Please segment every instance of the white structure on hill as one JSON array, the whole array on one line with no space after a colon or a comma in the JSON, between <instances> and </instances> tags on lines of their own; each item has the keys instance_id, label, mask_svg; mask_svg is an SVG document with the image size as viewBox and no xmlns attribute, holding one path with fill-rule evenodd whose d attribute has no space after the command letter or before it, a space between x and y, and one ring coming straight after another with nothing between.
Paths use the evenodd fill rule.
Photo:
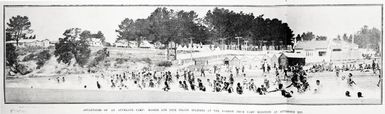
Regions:
<instances>
[{"instance_id":1,"label":"white structure on hill","mask_svg":"<svg viewBox=\"0 0 385 114\"><path fill-rule=\"evenodd\" d=\"M140 45L140 48L154 48L154 45L152 44L147 40L143 40Z\"/></svg>"},{"instance_id":2,"label":"white structure on hill","mask_svg":"<svg viewBox=\"0 0 385 114\"><path fill-rule=\"evenodd\" d=\"M158 41L153 44L154 46L154 48L158 49L163 48L166 46L159 41Z\"/></svg>"},{"instance_id":3,"label":"white structure on hill","mask_svg":"<svg viewBox=\"0 0 385 114\"><path fill-rule=\"evenodd\" d=\"M130 48L137 48L138 47L138 43L135 41L128 41L128 44Z\"/></svg>"},{"instance_id":4,"label":"white structure on hill","mask_svg":"<svg viewBox=\"0 0 385 114\"><path fill-rule=\"evenodd\" d=\"M103 43L101 39L97 38L89 38L88 41L89 45L95 47L103 47Z\"/></svg>"},{"instance_id":5,"label":"white structure on hill","mask_svg":"<svg viewBox=\"0 0 385 114\"><path fill-rule=\"evenodd\" d=\"M129 47L128 44L129 43L125 40L118 40L113 44L115 47L128 48Z\"/></svg>"},{"instance_id":6,"label":"white structure on hill","mask_svg":"<svg viewBox=\"0 0 385 114\"><path fill-rule=\"evenodd\" d=\"M154 45L149 42L150 41L145 40L141 41L140 46L141 47L138 47L138 45L137 41L131 41L123 40L119 40L115 42L114 45L116 47L130 48L155 48Z\"/></svg>"},{"instance_id":7,"label":"white structure on hill","mask_svg":"<svg viewBox=\"0 0 385 114\"><path fill-rule=\"evenodd\" d=\"M138 46L138 42L136 41L129 41L128 43L129 47L133 48L154 48L154 45L150 43L150 42L146 40L142 40L139 45L139 47Z\"/></svg>"},{"instance_id":8,"label":"white structure on hill","mask_svg":"<svg viewBox=\"0 0 385 114\"><path fill-rule=\"evenodd\" d=\"M340 40L325 40L321 41L313 40L311 41L307 41L297 42L297 43L294 47L294 52L302 55L306 57L306 63L328 62L346 62L358 60L362 59L362 55L360 51L358 51L358 45L344 41Z\"/></svg>"}]
</instances>

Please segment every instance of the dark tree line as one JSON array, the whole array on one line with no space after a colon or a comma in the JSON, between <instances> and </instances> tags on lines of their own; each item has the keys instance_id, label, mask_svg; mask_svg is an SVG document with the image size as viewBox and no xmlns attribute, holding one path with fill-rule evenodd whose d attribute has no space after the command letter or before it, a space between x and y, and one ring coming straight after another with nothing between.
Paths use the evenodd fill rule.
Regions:
<instances>
[{"instance_id":1,"label":"dark tree line","mask_svg":"<svg viewBox=\"0 0 385 114\"><path fill-rule=\"evenodd\" d=\"M164 44L167 44L172 41L178 43L182 44L184 43L188 43L190 37L194 37L194 42L208 43L205 41L208 36L207 29L202 25L197 24L195 21L198 15L193 11L187 12L182 10L178 11L170 10L166 8L158 8L153 12L152 12L150 16L145 19L141 19L133 20L128 18L124 19L118 27L120 27L115 31L119 34L117 40L122 40L122 39L130 41L137 41L139 47L143 39L148 40L152 42L160 42Z\"/></svg>"},{"instance_id":2,"label":"dark tree line","mask_svg":"<svg viewBox=\"0 0 385 114\"><path fill-rule=\"evenodd\" d=\"M263 18L264 15L260 15L256 17L252 14L246 14L242 12L237 13L224 8L218 9L220 8L216 8L212 11L208 11L205 17L205 21L207 24L210 31L216 39L221 38L225 38L228 45L230 42L234 42L236 41L235 37L241 37L245 40L251 41L252 45L260 45L261 41L265 41L269 46L273 43L277 44L281 41L283 45L292 45L293 31L289 28L287 23L283 23L281 20L274 18L275 19Z\"/></svg>"},{"instance_id":3,"label":"dark tree line","mask_svg":"<svg viewBox=\"0 0 385 114\"><path fill-rule=\"evenodd\" d=\"M190 43L190 38L195 43L211 44L220 43L220 39L224 38L227 45L238 40L234 37L242 37L242 41L248 40L252 45L258 45L262 41L268 44L272 44L274 42L278 45L280 41L284 45L292 45L293 32L289 27L287 23L283 23L281 20L274 18L275 19L264 18L262 14L256 17L252 14L246 14L242 12L236 12L221 8L215 8L211 11L210 9L204 18L199 18L195 11L175 11L171 9L163 8L158 8L147 17L148 18L134 20L126 18L118 25L118 29L115 31L119 34L117 40L138 41L138 47L143 39L149 40L151 42L160 42L166 44L171 41L181 44L186 44Z\"/></svg>"},{"instance_id":4,"label":"dark tree line","mask_svg":"<svg viewBox=\"0 0 385 114\"><path fill-rule=\"evenodd\" d=\"M326 36L316 35L312 32L304 32L300 35L301 34L296 34L298 35L294 38L297 42L300 41L308 41L315 40L320 41L327 40L327 37Z\"/></svg>"}]
</instances>

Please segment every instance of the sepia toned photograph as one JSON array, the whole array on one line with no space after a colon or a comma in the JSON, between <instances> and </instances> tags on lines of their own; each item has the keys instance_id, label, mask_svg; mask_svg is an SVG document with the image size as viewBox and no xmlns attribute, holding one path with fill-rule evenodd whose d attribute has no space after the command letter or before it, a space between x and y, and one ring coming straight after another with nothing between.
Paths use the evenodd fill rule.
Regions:
<instances>
[{"instance_id":1,"label":"sepia toned photograph","mask_svg":"<svg viewBox=\"0 0 385 114\"><path fill-rule=\"evenodd\" d=\"M264 105L277 104L332 105L382 105L382 72L382 40L382 5L250 5L244 6L216 5L63 5L5 5L3 10L4 18L3 35L4 63L4 99L7 104L69 104L116 103L120 104L141 103L183 103Z\"/></svg>"}]
</instances>

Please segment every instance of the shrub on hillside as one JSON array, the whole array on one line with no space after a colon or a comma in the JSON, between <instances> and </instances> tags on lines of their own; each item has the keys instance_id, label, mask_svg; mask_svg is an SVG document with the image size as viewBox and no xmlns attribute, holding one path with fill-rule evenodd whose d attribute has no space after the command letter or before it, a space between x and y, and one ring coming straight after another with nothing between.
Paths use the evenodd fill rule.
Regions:
<instances>
[{"instance_id":1,"label":"shrub on hillside","mask_svg":"<svg viewBox=\"0 0 385 114\"><path fill-rule=\"evenodd\" d=\"M143 62L150 64L152 63L152 60L149 58L142 58L141 61L145 61Z\"/></svg>"},{"instance_id":2,"label":"shrub on hillside","mask_svg":"<svg viewBox=\"0 0 385 114\"><path fill-rule=\"evenodd\" d=\"M24 75L32 72L32 70L28 68L28 66L22 64L18 64L16 67L16 69L20 74Z\"/></svg>"},{"instance_id":3,"label":"shrub on hillside","mask_svg":"<svg viewBox=\"0 0 385 114\"><path fill-rule=\"evenodd\" d=\"M9 72L7 73L13 74L19 72L16 69L17 64L18 64L17 60L18 54L16 52L16 47L12 44L8 44L7 42L6 47L6 66L9 66L10 68Z\"/></svg>"},{"instance_id":4,"label":"shrub on hillside","mask_svg":"<svg viewBox=\"0 0 385 114\"><path fill-rule=\"evenodd\" d=\"M173 64L172 63L171 61L162 61L157 64L158 66L169 67Z\"/></svg>"},{"instance_id":5,"label":"shrub on hillside","mask_svg":"<svg viewBox=\"0 0 385 114\"><path fill-rule=\"evenodd\" d=\"M162 52L158 52L160 53L157 53L157 55L166 55Z\"/></svg>"},{"instance_id":6,"label":"shrub on hillside","mask_svg":"<svg viewBox=\"0 0 385 114\"><path fill-rule=\"evenodd\" d=\"M116 58L115 62L116 60L116 64L123 64L123 63L128 61L128 59L126 58Z\"/></svg>"},{"instance_id":7,"label":"shrub on hillside","mask_svg":"<svg viewBox=\"0 0 385 114\"><path fill-rule=\"evenodd\" d=\"M107 67L111 66L111 63L110 62L106 62L105 61L104 66Z\"/></svg>"},{"instance_id":8,"label":"shrub on hillside","mask_svg":"<svg viewBox=\"0 0 385 114\"><path fill-rule=\"evenodd\" d=\"M18 47L17 51L18 55L27 55L25 54L36 52L40 50L44 50L46 48L42 47L31 46L28 46L24 47Z\"/></svg>"},{"instance_id":9,"label":"shrub on hillside","mask_svg":"<svg viewBox=\"0 0 385 114\"><path fill-rule=\"evenodd\" d=\"M36 59L37 59L36 65L37 63L37 69L40 69L45 63L47 61L50 59L51 55L49 52L49 50L45 50L43 51L38 54Z\"/></svg>"},{"instance_id":10,"label":"shrub on hillside","mask_svg":"<svg viewBox=\"0 0 385 114\"><path fill-rule=\"evenodd\" d=\"M96 67L101 61L105 60L106 57L107 59L109 52L108 53L107 48L103 48L105 49L98 50L96 54L96 56L92 62L91 60L91 64L90 62L89 67Z\"/></svg>"},{"instance_id":11,"label":"shrub on hillside","mask_svg":"<svg viewBox=\"0 0 385 114\"><path fill-rule=\"evenodd\" d=\"M36 60L36 55L32 53L24 57L22 61L24 62L34 60Z\"/></svg>"},{"instance_id":12,"label":"shrub on hillside","mask_svg":"<svg viewBox=\"0 0 385 114\"><path fill-rule=\"evenodd\" d=\"M24 62L33 60L38 62L36 62L37 66L36 69L40 69L45 63L47 61L50 59L51 55L49 52L49 50L45 50L40 52L36 54L34 54L32 53L24 57L22 61Z\"/></svg>"}]
</instances>

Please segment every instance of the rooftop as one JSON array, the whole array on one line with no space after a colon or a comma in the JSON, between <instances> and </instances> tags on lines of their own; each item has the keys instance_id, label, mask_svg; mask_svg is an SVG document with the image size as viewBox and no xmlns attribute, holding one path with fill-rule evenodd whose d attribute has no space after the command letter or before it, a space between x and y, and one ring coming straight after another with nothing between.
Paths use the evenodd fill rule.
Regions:
<instances>
[{"instance_id":1,"label":"rooftop","mask_svg":"<svg viewBox=\"0 0 385 114\"><path fill-rule=\"evenodd\" d=\"M317 49L328 48L329 46L336 47L358 47L358 45L356 44L352 44L352 43L341 40L324 40L322 41L312 40L310 41L306 41L298 42L294 47L294 49Z\"/></svg>"},{"instance_id":2,"label":"rooftop","mask_svg":"<svg viewBox=\"0 0 385 114\"><path fill-rule=\"evenodd\" d=\"M326 40L324 41L319 41L314 40L310 41L306 41L298 42L294 47L294 49L312 49L323 48L327 48L329 46L329 42L331 42Z\"/></svg>"},{"instance_id":3,"label":"rooftop","mask_svg":"<svg viewBox=\"0 0 385 114\"><path fill-rule=\"evenodd\" d=\"M283 53L281 54L287 57L294 58L305 58L305 56L300 55L302 54L292 53Z\"/></svg>"}]
</instances>

